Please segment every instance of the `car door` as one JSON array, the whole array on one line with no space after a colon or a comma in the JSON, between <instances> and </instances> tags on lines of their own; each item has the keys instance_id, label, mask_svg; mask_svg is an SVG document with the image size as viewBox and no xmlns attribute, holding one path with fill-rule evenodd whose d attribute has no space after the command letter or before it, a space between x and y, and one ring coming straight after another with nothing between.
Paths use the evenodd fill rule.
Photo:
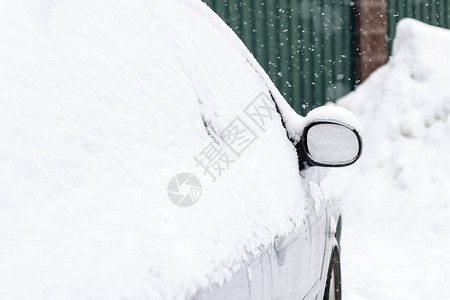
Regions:
<instances>
[{"instance_id":1,"label":"car door","mask_svg":"<svg viewBox=\"0 0 450 300\"><path fill-rule=\"evenodd\" d=\"M315 240L317 235L318 228L316 225L318 220L314 213L314 200L312 199L311 186L314 187L311 183L315 183L317 173L315 168L308 168L300 171L301 179L301 183L305 196L305 200L301 199L298 201L305 201L305 207L306 215L300 226L291 235L276 237L274 244L274 258L272 261L273 293L274 299L314 299L318 292L320 290L314 286L315 282L310 275L311 271L315 272L317 265L316 259L320 241Z\"/></svg>"},{"instance_id":2,"label":"car door","mask_svg":"<svg viewBox=\"0 0 450 300\"><path fill-rule=\"evenodd\" d=\"M309 223L310 231L311 249L310 264L308 276L308 285L311 288L310 295L316 295L320 289L324 259L326 247L327 231L327 218L325 202L319 184L319 167L311 167L301 172L305 172L305 175L308 186L309 196L306 200L306 207L307 219Z\"/></svg>"},{"instance_id":3,"label":"car door","mask_svg":"<svg viewBox=\"0 0 450 300\"><path fill-rule=\"evenodd\" d=\"M303 299L310 289L308 285L308 277L311 249L311 237L309 223L305 218L300 226L293 231L290 235L276 237L274 243L274 251L272 256L271 265L273 285L272 295L274 299L284 300L297 299Z\"/></svg>"}]
</instances>

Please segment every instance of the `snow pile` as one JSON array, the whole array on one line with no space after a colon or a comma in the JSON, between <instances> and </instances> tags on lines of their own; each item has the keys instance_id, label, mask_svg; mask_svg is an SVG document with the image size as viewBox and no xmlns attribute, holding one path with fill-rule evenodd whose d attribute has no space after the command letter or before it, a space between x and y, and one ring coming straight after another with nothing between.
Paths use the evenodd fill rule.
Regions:
<instances>
[{"instance_id":1,"label":"snow pile","mask_svg":"<svg viewBox=\"0 0 450 300\"><path fill-rule=\"evenodd\" d=\"M222 282L250 255L258 255L260 245L271 245L276 235L288 232L304 217L303 196L295 149L287 137L274 103L269 96L267 104L272 117L266 120L264 128L252 127L257 138L214 182L193 159L215 140L220 141L220 135L236 117L252 125L244 111L259 94L268 95L271 88L279 108L286 117L286 124L294 140L303 118L296 116L272 85L264 80L268 78L232 31L201 1L168 0L162 1L118 0L44 1L36 0L14 1L0 0L0 23L0 252L0 299L184 299L201 287ZM167 188L170 178L181 172L193 172L202 182L203 190L200 202L189 208L178 208L168 199Z\"/></svg>"},{"instance_id":2,"label":"snow pile","mask_svg":"<svg viewBox=\"0 0 450 300\"><path fill-rule=\"evenodd\" d=\"M332 171L333 175L327 180L334 180L338 189L343 190L344 208L343 259L343 287L345 299L450 299L450 292L447 287L450 280L450 190L450 54L450 31L430 26L411 19L405 19L398 24L393 56L387 64L378 70L354 92L340 100L338 104L351 110L361 121L364 131L364 153L360 161L348 171Z\"/></svg>"}]
</instances>

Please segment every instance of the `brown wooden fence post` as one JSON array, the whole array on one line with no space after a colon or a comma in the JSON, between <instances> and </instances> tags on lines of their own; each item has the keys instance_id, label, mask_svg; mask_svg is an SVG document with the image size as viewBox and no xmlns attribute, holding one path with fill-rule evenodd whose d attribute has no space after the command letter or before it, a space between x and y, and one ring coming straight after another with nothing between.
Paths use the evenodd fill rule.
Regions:
<instances>
[{"instance_id":1,"label":"brown wooden fence post","mask_svg":"<svg viewBox=\"0 0 450 300\"><path fill-rule=\"evenodd\" d=\"M356 83L358 84L365 80L371 73L379 67L387 62L388 58L387 27L387 0L355 0L355 44L356 48L355 59L355 67Z\"/></svg>"}]
</instances>

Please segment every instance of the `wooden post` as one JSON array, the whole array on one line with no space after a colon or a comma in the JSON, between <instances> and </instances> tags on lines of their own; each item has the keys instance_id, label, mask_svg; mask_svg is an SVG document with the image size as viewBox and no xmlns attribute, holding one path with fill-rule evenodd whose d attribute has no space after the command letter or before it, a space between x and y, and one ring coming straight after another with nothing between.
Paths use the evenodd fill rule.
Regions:
<instances>
[{"instance_id":1,"label":"wooden post","mask_svg":"<svg viewBox=\"0 0 450 300\"><path fill-rule=\"evenodd\" d=\"M355 0L355 44L356 48L355 59L355 67L356 83L358 84L362 82L374 71L379 67L386 63L388 59L387 24L388 17L387 14L387 0Z\"/></svg>"}]
</instances>

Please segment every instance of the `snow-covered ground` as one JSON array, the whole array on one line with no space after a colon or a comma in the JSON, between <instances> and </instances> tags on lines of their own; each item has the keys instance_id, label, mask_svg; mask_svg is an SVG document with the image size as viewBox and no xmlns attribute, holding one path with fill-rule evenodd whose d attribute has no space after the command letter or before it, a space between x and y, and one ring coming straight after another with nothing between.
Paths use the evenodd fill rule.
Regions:
<instances>
[{"instance_id":1,"label":"snow-covered ground","mask_svg":"<svg viewBox=\"0 0 450 300\"><path fill-rule=\"evenodd\" d=\"M378 70L354 92L340 100L338 104L352 110L363 124L365 148L361 160L349 169L332 171L338 190L343 190L344 206L344 222L342 258L344 299L350 300L369 299L450 299L450 157L450 31L426 25L410 19L405 19L398 25L393 54L388 64Z\"/></svg>"}]
</instances>

